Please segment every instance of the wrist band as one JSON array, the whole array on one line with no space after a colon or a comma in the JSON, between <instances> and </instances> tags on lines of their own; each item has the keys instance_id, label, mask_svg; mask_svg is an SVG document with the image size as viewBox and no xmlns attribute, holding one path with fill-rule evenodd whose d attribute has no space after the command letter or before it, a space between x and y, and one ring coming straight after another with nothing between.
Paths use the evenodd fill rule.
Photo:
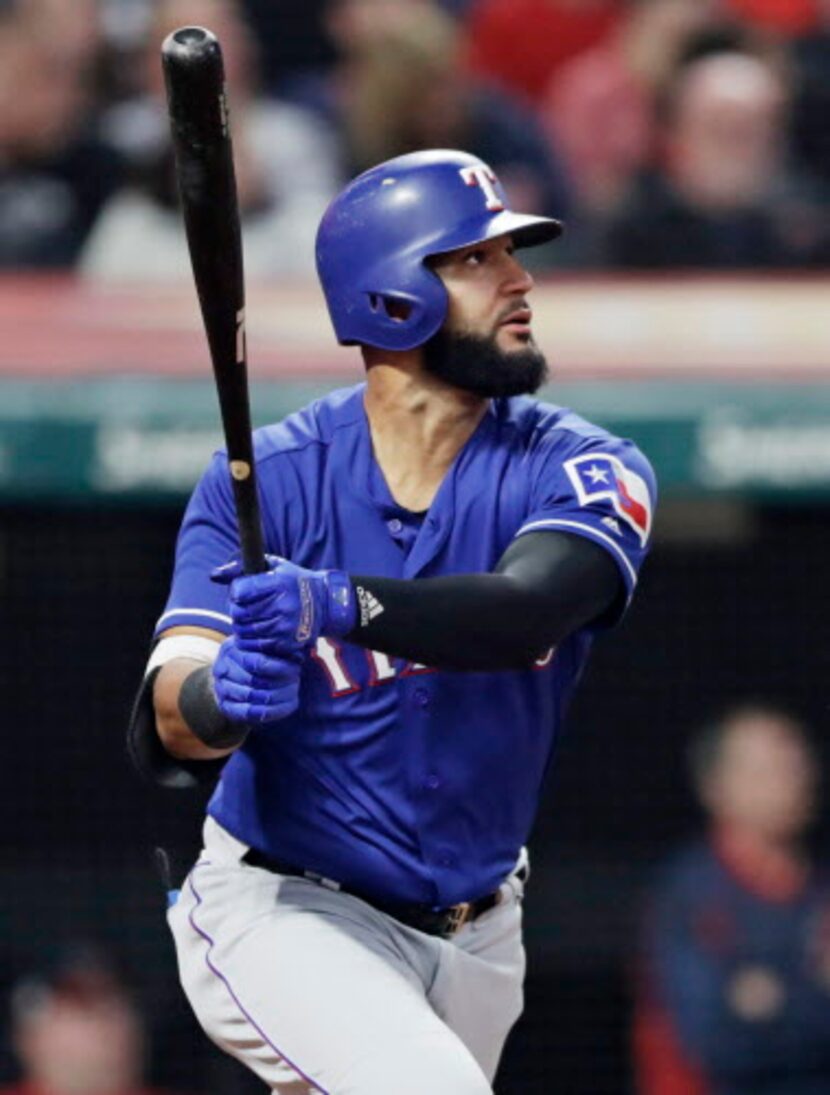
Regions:
<instances>
[{"instance_id":1,"label":"wrist band","mask_svg":"<svg viewBox=\"0 0 830 1095\"><path fill-rule=\"evenodd\" d=\"M238 747L246 738L248 731L246 724L231 722L218 707L212 684L212 665L205 665L195 670L186 677L180 689L178 703L180 713L191 732L206 746L216 749L226 749Z\"/></svg>"},{"instance_id":2,"label":"wrist band","mask_svg":"<svg viewBox=\"0 0 830 1095\"><path fill-rule=\"evenodd\" d=\"M146 674L177 658L188 658L204 664L211 664L216 658L222 643L219 640L200 635L179 633L162 637L154 647L146 668Z\"/></svg>"},{"instance_id":3,"label":"wrist band","mask_svg":"<svg viewBox=\"0 0 830 1095\"><path fill-rule=\"evenodd\" d=\"M326 574L327 606L327 618L324 634L336 637L346 636L353 629L357 621L357 613L355 593L349 576L341 570L328 570Z\"/></svg>"}]
</instances>

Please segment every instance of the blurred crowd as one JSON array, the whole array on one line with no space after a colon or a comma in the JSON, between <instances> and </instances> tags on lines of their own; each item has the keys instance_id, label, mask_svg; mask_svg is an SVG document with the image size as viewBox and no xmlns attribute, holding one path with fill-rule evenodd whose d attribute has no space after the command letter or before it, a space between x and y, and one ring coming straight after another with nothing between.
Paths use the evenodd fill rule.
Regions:
<instances>
[{"instance_id":1,"label":"blurred crowd","mask_svg":"<svg viewBox=\"0 0 830 1095\"><path fill-rule=\"evenodd\" d=\"M818 855L809 834L816 822L820 797L821 762L811 731L789 711L762 701L735 705L701 729L689 749L689 772L707 824L700 838L679 849L664 866L653 888L644 925L633 1031L636 1095L825 1095L830 1089L830 881L826 855Z\"/></svg>"},{"instance_id":2,"label":"blurred crowd","mask_svg":"<svg viewBox=\"0 0 830 1095\"><path fill-rule=\"evenodd\" d=\"M11 992L11 1039L19 1065L19 1081L0 1089L0 1095L166 1095L161 1090L144 1086L142 1079L148 1054L146 1023L131 989L113 957L95 945L80 940L53 953L43 963L20 978Z\"/></svg>"},{"instance_id":3,"label":"blurred crowd","mask_svg":"<svg viewBox=\"0 0 830 1095\"><path fill-rule=\"evenodd\" d=\"M348 177L384 158L425 147L460 147L479 155L496 168L516 208L562 216L570 228L563 244L542 260L575 269L818 269L830 266L830 0L305 0L0 0L0 269L78 269L90 278L176 280L188 274L168 137L159 49L167 32L188 22L209 26L222 40L228 72L248 274L255 278L311 275L314 231L325 204Z\"/></svg>"}]
</instances>

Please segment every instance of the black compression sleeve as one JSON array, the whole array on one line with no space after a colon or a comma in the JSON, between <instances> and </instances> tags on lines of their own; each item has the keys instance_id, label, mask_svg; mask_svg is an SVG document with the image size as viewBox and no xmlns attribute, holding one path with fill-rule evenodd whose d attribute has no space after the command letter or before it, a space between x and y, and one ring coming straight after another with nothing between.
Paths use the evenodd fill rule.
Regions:
<instances>
[{"instance_id":1,"label":"black compression sleeve","mask_svg":"<svg viewBox=\"0 0 830 1095\"><path fill-rule=\"evenodd\" d=\"M493 573L409 580L351 576L363 609L377 601L383 612L360 611L361 620L347 639L362 646L439 668L486 670L525 668L573 631L607 613L623 594L621 574L609 554L590 540L572 535L546 531L527 534L512 542Z\"/></svg>"}]
</instances>

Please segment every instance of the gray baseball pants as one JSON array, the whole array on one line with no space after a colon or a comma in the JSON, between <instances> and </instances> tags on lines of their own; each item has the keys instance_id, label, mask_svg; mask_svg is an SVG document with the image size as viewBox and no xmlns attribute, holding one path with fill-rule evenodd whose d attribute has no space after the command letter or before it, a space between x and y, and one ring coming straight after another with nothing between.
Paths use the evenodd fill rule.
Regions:
<instances>
[{"instance_id":1,"label":"gray baseball pants","mask_svg":"<svg viewBox=\"0 0 830 1095\"><path fill-rule=\"evenodd\" d=\"M283 876L243 862L247 847L209 818L204 831L205 848L167 915L177 948L181 982L200 1024L215 1043L242 1062L280 1095L488 1095L507 1034L521 1013L525 959L521 936L522 881L512 875L502 884L499 903L448 940L430 936L402 924L358 899L302 878Z\"/></svg>"}]
</instances>

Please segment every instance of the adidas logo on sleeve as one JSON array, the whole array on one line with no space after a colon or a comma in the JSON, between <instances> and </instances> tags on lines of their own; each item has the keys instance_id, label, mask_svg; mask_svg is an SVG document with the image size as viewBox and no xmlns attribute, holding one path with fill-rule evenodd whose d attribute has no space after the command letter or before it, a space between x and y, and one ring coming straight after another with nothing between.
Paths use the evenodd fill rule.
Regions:
<instances>
[{"instance_id":1,"label":"adidas logo on sleeve","mask_svg":"<svg viewBox=\"0 0 830 1095\"><path fill-rule=\"evenodd\" d=\"M360 626L365 627L374 619L384 611L384 607L372 593L361 586L357 586L356 591L358 599L360 615Z\"/></svg>"}]
</instances>

